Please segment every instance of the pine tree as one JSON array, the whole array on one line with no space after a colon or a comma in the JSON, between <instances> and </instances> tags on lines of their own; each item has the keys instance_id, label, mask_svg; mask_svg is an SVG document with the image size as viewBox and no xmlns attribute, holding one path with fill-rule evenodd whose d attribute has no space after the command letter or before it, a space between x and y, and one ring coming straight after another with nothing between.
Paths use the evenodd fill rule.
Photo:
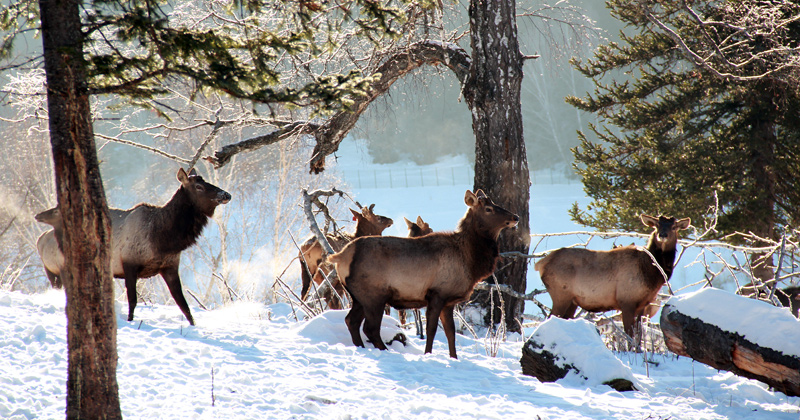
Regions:
<instances>
[{"instance_id":1,"label":"pine tree","mask_svg":"<svg viewBox=\"0 0 800 420\"><path fill-rule=\"evenodd\" d=\"M642 230L637 214L644 212L691 218L697 227L709 222L715 207L719 215L716 232L718 239L741 231L774 240L779 238L783 229L800 221L800 190L796 187L800 176L800 96L796 84L780 72L768 73L759 62L739 68L764 77L724 77L695 61L689 61L673 37L649 20L647 13L656 8L661 21L692 48L709 40L709 33L688 18L682 1L632 3L619 0L608 1L612 15L634 30L633 34L621 33L621 42L601 46L592 59L584 63L574 62L575 67L595 82L595 91L584 98L568 97L567 101L577 108L597 114L602 121L602 125L589 127L600 141L592 141L583 133L579 133L581 145L574 149L577 170L592 201L584 210L575 204L571 211L572 218L579 223L603 229ZM712 30L713 42L735 44L738 36L742 42L724 52L740 58L756 55L768 44L743 32L720 24ZM728 3L689 2L697 13L711 21L723 21ZM784 28L787 39L800 40L798 23L791 23ZM742 236L732 236L729 240L741 243Z\"/></svg>"},{"instance_id":2,"label":"pine tree","mask_svg":"<svg viewBox=\"0 0 800 420\"><path fill-rule=\"evenodd\" d=\"M131 104L156 110L169 108L169 104L159 103L158 98L170 92L170 81L185 80L193 84L196 92L219 92L235 98L273 106L308 107L326 113L344 108L368 86L370 80L354 70L314 72L314 58L338 47L329 34L344 30L368 41L399 36L397 25L405 19L396 2L346 1L334 7L311 0L294 2L233 1L229 2L194 2L110 0L82 0L81 32L85 48L85 70L88 90L91 95L116 94ZM39 15L36 3L30 0L16 0L0 8L0 29L6 31L0 44L0 59L13 59L15 41L21 33L39 25ZM307 68L306 76L287 83L288 75L300 73L286 57L304 57ZM25 62L13 64L28 66Z\"/></svg>"}]
</instances>

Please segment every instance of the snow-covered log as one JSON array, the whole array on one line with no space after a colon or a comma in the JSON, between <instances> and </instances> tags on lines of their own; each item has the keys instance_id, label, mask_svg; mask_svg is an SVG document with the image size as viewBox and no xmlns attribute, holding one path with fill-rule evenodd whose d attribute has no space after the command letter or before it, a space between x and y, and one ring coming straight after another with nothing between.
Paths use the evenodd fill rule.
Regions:
<instances>
[{"instance_id":1,"label":"snow-covered log","mask_svg":"<svg viewBox=\"0 0 800 420\"><path fill-rule=\"evenodd\" d=\"M786 309L778 308L763 302L739 296L717 289L704 289L699 292L670 299L662 310L660 322L667 347L676 354L688 357L717 369L726 370L740 376L758 380L787 395L800 397L800 322Z\"/></svg>"},{"instance_id":2,"label":"snow-covered log","mask_svg":"<svg viewBox=\"0 0 800 420\"><path fill-rule=\"evenodd\" d=\"M629 368L625 366L606 348L594 326L586 320L566 320L558 318L550 318L537 328L522 348L521 365L523 374L535 377L543 382L553 382L565 377L572 371L591 384L605 384L619 391L627 391L636 390L632 373Z\"/></svg>"}]
</instances>

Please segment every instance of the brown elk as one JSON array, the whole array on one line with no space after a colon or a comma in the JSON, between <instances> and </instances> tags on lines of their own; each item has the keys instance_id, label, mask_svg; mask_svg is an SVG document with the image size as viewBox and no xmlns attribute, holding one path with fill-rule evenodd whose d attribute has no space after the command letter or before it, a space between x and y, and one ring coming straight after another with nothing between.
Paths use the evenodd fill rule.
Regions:
<instances>
[{"instance_id":1,"label":"brown elk","mask_svg":"<svg viewBox=\"0 0 800 420\"><path fill-rule=\"evenodd\" d=\"M128 210L110 209L110 215L112 227L112 244L111 269L115 278L124 278L129 307L128 320L132 322L137 301L136 283L139 278L147 278L160 274L165 281L174 300L191 325L195 325L187 302L183 294L178 270L181 252L195 244L202 231L218 205L228 203L232 196L223 190L207 182L193 169L187 174L182 167L177 174L177 178L181 185L171 199L162 207L141 203ZM58 244L49 244L51 249ZM51 241L55 242L54 234Z\"/></svg>"},{"instance_id":2,"label":"brown elk","mask_svg":"<svg viewBox=\"0 0 800 420\"><path fill-rule=\"evenodd\" d=\"M647 226L654 228L646 248L661 268L656 267L650 255L633 245L615 248L608 251L596 251L579 248L562 248L554 251L534 265L554 303L550 314L567 319L572 318L578 306L590 312L602 312L615 309L621 310L624 330L632 338L634 321L638 321L648 306L656 297L659 291L672 274L675 256L678 230L687 229L691 222L689 218L679 220L662 216L658 218L642 214L641 221Z\"/></svg>"},{"instance_id":3,"label":"brown elk","mask_svg":"<svg viewBox=\"0 0 800 420\"><path fill-rule=\"evenodd\" d=\"M355 238L366 236L380 236L384 230L393 224L393 219L383 216L377 215L373 212L374 204L367 207L363 207L360 212L350 209L356 224L356 229L354 234L344 233L327 234L326 239L336 253ZM330 272L323 263L323 248L316 237L312 236L306 240L300 248L299 261L300 259L302 285L301 294L302 301L307 298L310 288L312 279L317 285L321 285L325 278ZM327 293L324 297L330 309L341 309L341 301L331 293ZM344 288L337 279L331 279L333 288L340 297L344 294Z\"/></svg>"},{"instance_id":4,"label":"brown elk","mask_svg":"<svg viewBox=\"0 0 800 420\"><path fill-rule=\"evenodd\" d=\"M63 287L63 283L61 277L61 272L65 266L65 260L62 252L60 248L63 231L62 218L59 208L53 208L35 215L35 220L41 223L45 223L53 226L53 229L41 234L37 241L37 250L42 261L46 275L52 286L59 289Z\"/></svg>"},{"instance_id":5,"label":"brown elk","mask_svg":"<svg viewBox=\"0 0 800 420\"><path fill-rule=\"evenodd\" d=\"M354 344L360 347L365 347L359 331L364 320L363 330L369 340L377 349L386 350L386 345L381 341L380 330L384 306L388 304L397 309L427 308L427 329L426 354L431 352L439 318L448 341L450 356L456 359L454 311L455 305L468 299L477 283L493 273L499 255L497 239L503 229L515 227L519 220L518 216L494 204L482 191L475 192L466 191L465 202L468 207L455 232L436 232L417 238L385 237L372 237L358 238L330 257L352 298L352 307L345 319Z\"/></svg>"},{"instance_id":6,"label":"brown elk","mask_svg":"<svg viewBox=\"0 0 800 420\"><path fill-rule=\"evenodd\" d=\"M406 223L409 231L408 237L418 237L426 235L433 232L428 223L423 221L419 215L414 223L413 222L404 217Z\"/></svg>"},{"instance_id":7,"label":"brown elk","mask_svg":"<svg viewBox=\"0 0 800 420\"><path fill-rule=\"evenodd\" d=\"M404 218L405 221L409 230L408 237L411 238L424 236L433 232L432 228L418 216L415 223ZM424 339L424 335L422 325L421 310L417 308L413 310L415 319L415 323L417 330L417 335L422 339ZM398 314L401 325L405 325L407 321L407 310L398 310ZM388 306L387 308L387 314L388 312Z\"/></svg>"}]
</instances>

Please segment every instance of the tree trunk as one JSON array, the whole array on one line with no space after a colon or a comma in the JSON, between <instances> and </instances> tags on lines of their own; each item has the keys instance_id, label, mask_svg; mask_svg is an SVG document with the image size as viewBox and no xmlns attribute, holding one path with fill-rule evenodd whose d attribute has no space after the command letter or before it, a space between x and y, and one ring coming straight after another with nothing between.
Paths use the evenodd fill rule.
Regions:
<instances>
[{"instance_id":1,"label":"tree trunk","mask_svg":"<svg viewBox=\"0 0 800 420\"><path fill-rule=\"evenodd\" d=\"M775 231L776 219L776 188L777 180L774 167L776 162L776 146L778 142L776 129L775 116L779 114L778 110L779 106L774 104L773 87L768 84L761 84L761 89L749 98L749 106L759 112L753 112L749 122L752 132L752 144L749 157L754 185L753 191L756 196L749 203L746 216L751 226L750 230L759 237L775 240L780 240ZM751 258L753 276L764 282L774 278L774 267L772 255L754 253ZM753 246L768 246L768 244L756 242Z\"/></svg>"},{"instance_id":2,"label":"tree trunk","mask_svg":"<svg viewBox=\"0 0 800 420\"><path fill-rule=\"evenodd\" d=\"M529 192L530 182L523 131L520 96L523 59L518 46L515 4L514 0L472 0L469 9L471 33L472 62L464 94L473 116L473 131L476 137L476 152L474 188L483 190L497 204L519 215L520 221L516 230L503 232L500 239L500 252L511 251L528 252L530 240L529 231ZM498 282L509 286L514 290L524 294L526 287L527 259L506 259L499 262L496 274ZM496 324L502 318L499 307L491 308L491 302L501 302L497 292L476 291L473 300L484 309L486 325ZM510 331L519 331L518 321L523 309L524 301L514 297L503 295L506 328Z\"/></svg>"},{"instance_id":3,"label":"tree trunk","mask_svg":"<svg viewBox=\"0 0 800 420\"><path fill-rule=\"evenodd\" d=\"M761 381L789 396L800 396L800 358L785 355L777 351L760 346L747 340L737 333L724 331L718 327L680 313L672 305L665 305L661 313L660 324L666 344L670 351L682 356L688 357L717 369L726 370L741 376Z\"/></svg>"},{"instance_id":4,"label":"tree trunk","mask_svg":"<svg viewBox=\"0 0 800 420\"><path fill-rule=\"evenodd\" d=\"M80 19L81 3L75 0L40 0L49 118L49 127L55 170L58 203L63 217L64 233L62 242L67 268L62 274L67 298L66 304L68 355L67 402L67 419L121 419L121 414L116 376L117 358L116 349L116 319L114 315L113 286L110 268L110 228L108 210L101 179L94 141L89 98L85 77L83 54L83 38Z\"/></svg>"}]
</instances>

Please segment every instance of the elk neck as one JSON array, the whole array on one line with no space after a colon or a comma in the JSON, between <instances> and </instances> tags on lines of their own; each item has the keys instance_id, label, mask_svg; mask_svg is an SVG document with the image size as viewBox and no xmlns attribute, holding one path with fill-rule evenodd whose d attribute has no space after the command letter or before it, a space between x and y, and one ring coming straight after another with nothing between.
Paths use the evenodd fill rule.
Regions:
<instances>
[{"instance_id":1,"label":"elk neck","mask_svg":"<svg viewBox=\"0 0 800 420\"><path fill-rule=\"evenodd\" d=\"M208 222L208 217L192 203L191 199L182 185L167 204L158 209L154 224L154 240L160 252L169 253L178 253L195 244L202 231Z\"/></svg>"},{"instance_id":2,"label":"elk neck","mask_svg":"<svg viewBox=\"0 0 800 420\"><path fill-rule=\"evenodd\" d=\"M499 249L496 236L486 228L481 229L481 223L469 211L459 223L458 227L455 233L458 237L472 276L472 280L476 282L485 278L492 274L495 268L496 262L499 256Z\"/></svg>"},{"instance_id":3,"label":"elk neck","mask_svg":"<svg viewBox=\"0 0 800 420\"><path fill-rule=\"evenodd\" d=\"M652 233L648 241L647 248L656 260L666 275L668 280L671 276L676 254L676 247L677 237L671 235L670 237L666 238L662 241L659 240L657 231Z\"/></svg>"}]
</instances>

